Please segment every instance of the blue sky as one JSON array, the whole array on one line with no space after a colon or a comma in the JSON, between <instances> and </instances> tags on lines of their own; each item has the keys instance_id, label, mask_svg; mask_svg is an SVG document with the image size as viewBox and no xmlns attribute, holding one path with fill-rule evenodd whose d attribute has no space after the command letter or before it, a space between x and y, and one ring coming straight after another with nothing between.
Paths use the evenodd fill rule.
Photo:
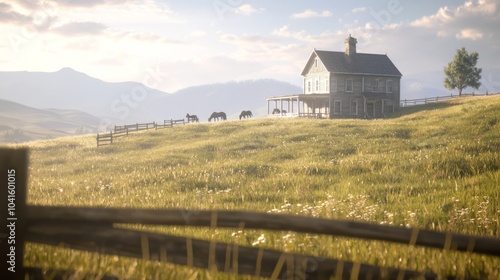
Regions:
<instances>
[{"instance_id":1,"label":"blue sky","mask_svg":"<svg viewBox=\"0 0 500 280\"><path fill-rule=\"evenodd\" d=\"M69 67L107 81L138 81L168 92L194 85L239 80L269 78L286 81L298 85L302 84L301 71L313 49L343 51L345 38L350 34L358 39L358 52L387 53L405 77L427 72L440 71L451 60L457 48L465 47L470 51L479 51L479 66L485 68L500 68L500 0L449 1L411 0L359 1L295 0L264 1L226 0L179 1L163 0L66 0L62 1L0 0L0 71L56 71L64 67Z\"/></svg>"}]
</instances>

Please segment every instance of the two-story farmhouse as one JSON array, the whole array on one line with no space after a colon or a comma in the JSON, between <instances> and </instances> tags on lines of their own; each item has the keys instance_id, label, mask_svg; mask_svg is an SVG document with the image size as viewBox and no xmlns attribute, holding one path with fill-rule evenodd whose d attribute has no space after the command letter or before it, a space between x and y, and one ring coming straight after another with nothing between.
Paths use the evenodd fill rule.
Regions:
<instances>
[{"instance_id":1,"label":"two-story farmhouse","mask_svg":"<svg viewBox=\"0 0 500 280\"><path fill-rule=\"evenodd\" d=\"M288 113L286 115L338 118L380 118L399 110L400 94L400 82L402 75L387 55L359 53L355 52L357 40L349 35L345 42L345 52L326 51L314 50L310 56L302 72L304 79L304 94L285 96L268 97L268 113L277 108ZM274 103L274 107L270 106Z\"/></svg>"}]
</instances>

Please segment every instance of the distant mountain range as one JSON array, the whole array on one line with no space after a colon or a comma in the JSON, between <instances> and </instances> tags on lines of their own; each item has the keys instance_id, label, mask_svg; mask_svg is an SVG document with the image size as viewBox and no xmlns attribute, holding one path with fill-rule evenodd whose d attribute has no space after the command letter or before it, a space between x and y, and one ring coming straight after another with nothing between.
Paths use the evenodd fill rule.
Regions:
<instances>
[{"instance_id":1,"label":"distant mountain range","mask_svg":"<svg viewBox=\"0 0 500 280\"><path fill-rule=\"evenodd\" d=\"M256 118L267 115L267 105L265 98L269 96L301 93L302 89L291 84L274 80L254 80L204 85L191 87L169 94L135 82L110 83L94 78L70 68L64 68L56 72L0 72L0 99L3 99L0 115L0 142L22 141L71 135L77 133L103 131L109 129L114 124L118 125L152 121L161 122L166 119L183 119L187 113L198 115L201 121L206 121L213 111L225 111L229 119L236 119L242 110L251 110ZM30 125L21 123L23 119L29 120ZM59 123L48 117L59 119ZM42 114L44 118L37 118ZM13 110L6 108L18 108Z\"/></svg>"},{"instance_id":2,"label":"distant mountain range","mask_svg":"<svg viewBox=\"0 0 500 280\"><path fill-rule=\"evenodd\" d=\"M254 117L262 117L267 115L267 105L265 98L269 96L297 94L302 93L302 88L288 83L269 79L222 83L194 86L170 94L135 82L122 82L116 83L106 82L69 68L64 68L56 72L0 72L0 100L0 128L0 142L26 141L44 138L50 138L81 133L103 131L111 128L113 124L119 125L140 122L161 122L166 119L183 119L187 113L198 115L201 122L206 121L213 111L225 111L229 119L236 119L242 110L252 110ZM448 95L452 93L443 87L443 73L436 71L427 73L404 76L401 83L401 99L410 99ZM482 86L478 92L500 92L500 69L483 70Z\"/></svg>"}]
</instances>

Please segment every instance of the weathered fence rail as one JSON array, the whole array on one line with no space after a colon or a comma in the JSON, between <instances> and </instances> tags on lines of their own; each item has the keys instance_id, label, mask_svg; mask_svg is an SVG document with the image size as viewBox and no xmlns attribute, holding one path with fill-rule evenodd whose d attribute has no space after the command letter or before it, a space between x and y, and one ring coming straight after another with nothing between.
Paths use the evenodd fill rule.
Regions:
<instances>
[{"instance_id":1,"label":"weathered fence rail","mask_svg":"<svg viewBox=\"0 0 500 280\"><path fill-rule=\"evenodd\" d=\"M419 105L442 101L452 99L461 96L450 94L452 95L445 96L441 96L431 97L416 99L408 99L400 100L400 105L401 107L405 107ZM487 93L462 93L461 97L462 96L487 96L500 94L500 92L498 93L491 93L485 92Z\"/></svg>"},{"instance_id":2,"label":"weathered fence rail","mask_svg":"<svg viewBox=\"0 0 500 280\"><path fill-rule=\"evenodd\" d=\"M441 232L412 228L400 227L344 220L335 220L302 216L273 214L243 211L213 211L174 209L167 209L161 210L147 209L94 208L84 207L30 206L25 210L31 223L70 223L77 221L84 223L101 223L112 224L116 223L125 224L134 223L156 225L196 226L228 228L238 228L243 224L245 229L259 229L331 235L385 241L451 250L485 254L489 255L500 256L500 239Z\"/></svg>"},{"instance_id":3,"label":"weathered fence rail","mask_svg":"<svg viewBox=\"0 0 500 280\"><path fill-rule=\"evenodd\" d=\"M166 128L171 128L178 125L183 125L185 124L185 120L184 119L180 119L176 120L170 119L172 120L164 120L163 124L156 124L155 129Z\"/></svg>"},{"instance_id":4,"label":"weathered fence rail","mask_svg":"<svg viewBox=\"0 0 500 280\"><path fill-rule=\"evenodd\" d=\"M416 271L313 256L211 241L128 229L122 227L118 228L113 224L134 224L175 226L198 226L216 228L259 229L278 231L290 231L386 241L398 243L494 256L500 256L500 239L435 231L358 222L289 215L234 211L168 209L142 209L40 206L26 204L27 180L27 149L0 149L0 158L8 160L0 162L2 185L9 181L4 170L15 170L16 177L15 194L15 215L6 216L8 207L13 206L3 197L7 192L0 197L0 208L1 219L16 223L15 234L16 241L15 256L17 277L12 279L46 279L41 269L34 267L27 268L23 266L24 254L24 242L30 242L58 246L104 254L115 255L177 264L236 274L254 275L274 279L354 279L436 279L444 276L428 271ZM4 240L0 240L0 255L3 265L9 265L9 255L4 253L11 251ZM4 226L0 232L1 239L13 235ZM53 275L59 277L73 273L71 271L55 270ZM1 190L10 190L11 184ZM452 275L446 279L455 279Z\"/></svg>"},{"instance_id":5,"label":"weathered fence rail","mask_svg":"<svg viewBox=\"0 0 500 280\"><path fill-rule=\"evenodd\" d=\"M163 128L169 127L171 128L177 125L185 124L184 119L175 120L171 119L172 120L164 120L163 124L157 124L156 122L146 123L138 123L134 124L117 126L116 124L112 130L106 133L97 133L96 141L98 147L100 146L113 144L113 141L118 138L125 136L128 136L131 132Z\"/></svg>"}]
</instances>

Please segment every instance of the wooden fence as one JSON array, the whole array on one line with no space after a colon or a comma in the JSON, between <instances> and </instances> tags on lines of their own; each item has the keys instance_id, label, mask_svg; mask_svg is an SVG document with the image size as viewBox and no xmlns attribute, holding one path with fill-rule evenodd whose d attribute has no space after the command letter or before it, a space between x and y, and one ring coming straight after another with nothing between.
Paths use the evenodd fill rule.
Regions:
<instances>
[{"instance_id":1,"label":"wooden fence","mask_svg":"<svg viewBox=\"0 0 500 280\"><path fill-rule=\"evenodd\" d=\"M185 124L184 119L175 120L171 119L172 120L164 120L163 124L159 124L155 122L147 123L138 123L129 125L125 125L119 126L115 125L113 130L109 132L105 133L97 133L96 142L97 140L97 146L109 145L113 143L114 139L130 135L128 134L132 132L153 129L157 130L158 129L170 127L171 128L181 124Z\"/></svg>"},{"instance_id":2,"label":"wooden fence","mask_svg":"<svg viewBox=\"0 0 500 280\"><path fill-rule=\"evenodd\" d=\"M185 120L183 119L176 120L170 119L172 120L164 120L163 124L156 124L155 129L166 128L171 128L178 125L183 125L185 124Z\"/></svg>"},{"instance_id":3,"label":"wooden fence","mask_svg":"<svg viewBox=\"0 0 500 280\"><path fill-rule=\"evenodd\" d=\"M458 97L460 97L459 95L454 95L452 94L448 96L440 96L424 98L416 99L408 99L400 100L400 106L403 107L413 106L418 105L425 104L442 101L447 100ZM489 93L487 92L483 94L479 93L473 93L462 93L461 97L465 96L484 96L495 95L500 94L500 92L498 93Z\"/></svg>"},{"instance_id":4,"label":"wooden fence","mask_svg":"<svg viewBox=\"0 0 500 280\"><path fill-rule=\"evenodd\" d=\"M238 245L233 243L224 243L114 227L113 224L140 224L174 226L194 226L216 228L261 229L277 231L289 231L395 242L404 244L495 256L500 256L500 239L435 231L358 222L289 215L232 211L169 209L140 209L40 206L26 204L28 161L28 151L24 149L0 149L0 179L5 188L0 188L3 192L0 196L0 218L16 227L1 227L0 234L1 239L15 238L15 248L0 239L0 262L4 267L9 279L46 279L43 270L37 267L24 267L24 243L28 242L58 246L80 250L207 269L215 271L280 279L381 279L435 279L442 276L429 271L416 271L347 261ZM3 197L11 194L10 173L15 173L15 199L13 203ZM77 272L68 270L52 270L50 276L66 278ZM8 270L13 264L16 272ZM453 275L445 279L455 279Z\"/></svg>"}]
</instances>

